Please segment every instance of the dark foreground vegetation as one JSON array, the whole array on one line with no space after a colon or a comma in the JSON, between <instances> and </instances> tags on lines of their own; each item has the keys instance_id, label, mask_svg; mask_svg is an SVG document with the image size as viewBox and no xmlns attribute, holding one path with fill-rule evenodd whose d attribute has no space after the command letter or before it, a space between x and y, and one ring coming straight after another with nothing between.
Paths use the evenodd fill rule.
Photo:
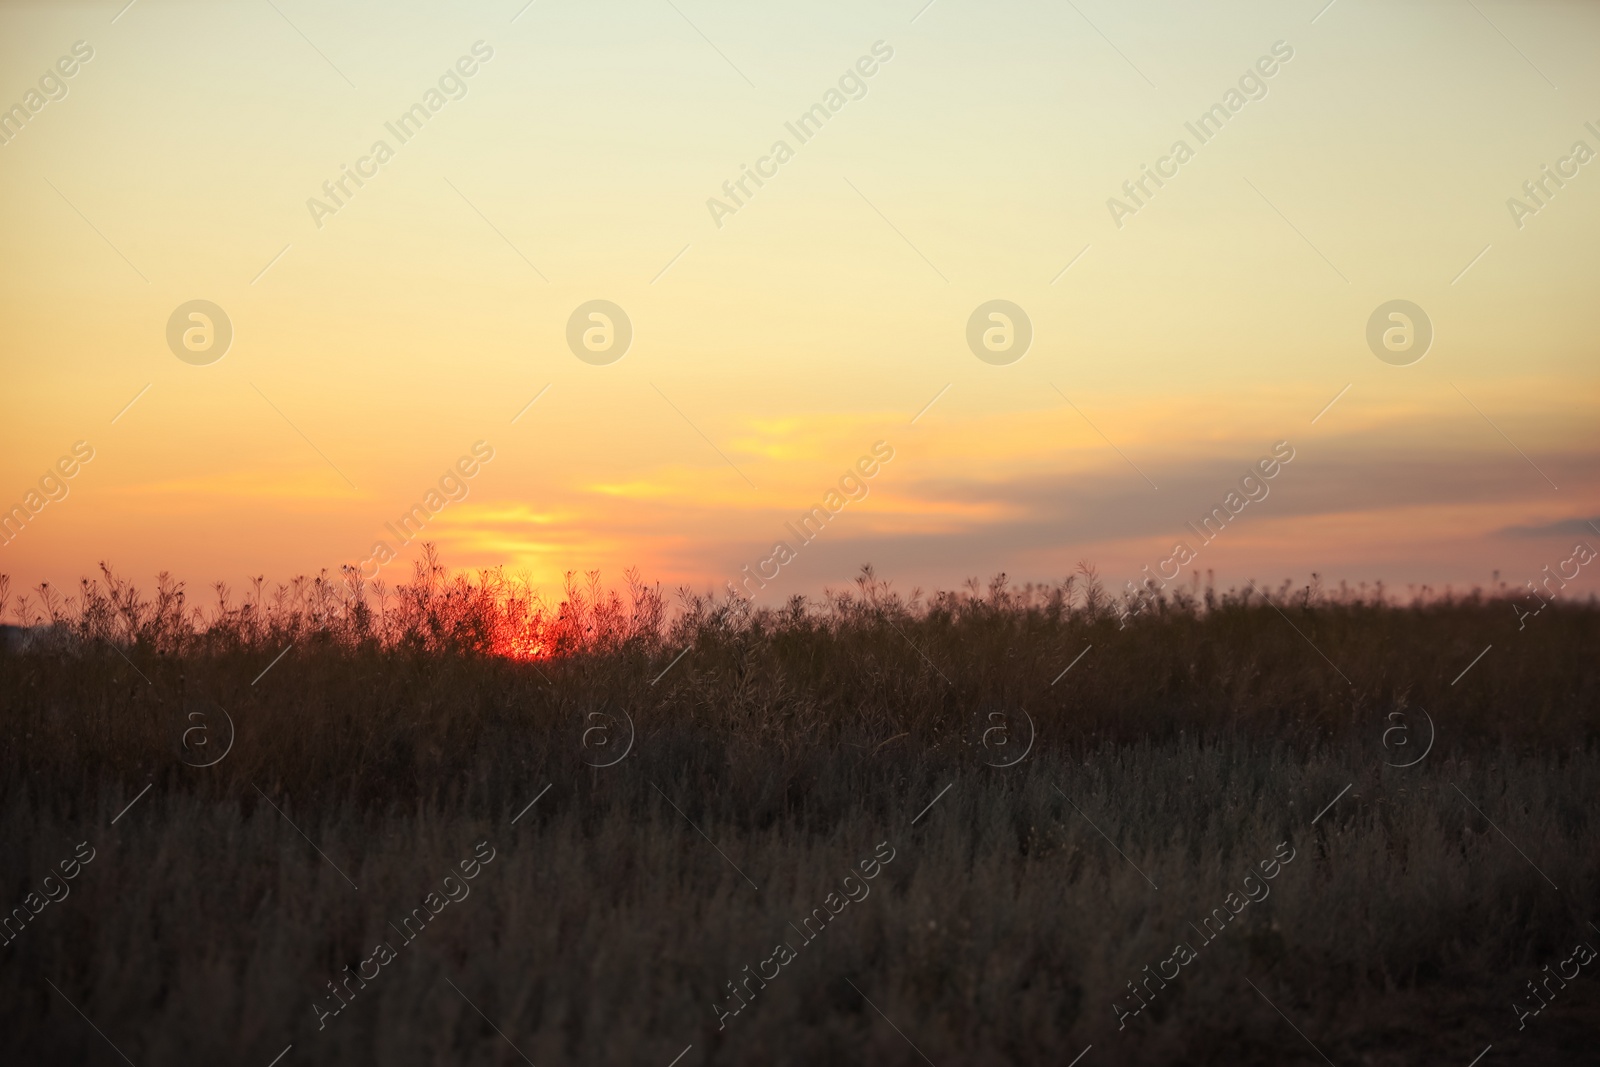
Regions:
<instances>
[{"instance_id":1,"label":"dark foreground vegetation","mask_svg":"<svg viewBox=\"0 0 1600 1067\"><path fill-rule=\"evenodd\" d=\"M424 566L408 587L349 591L314 580L275 593L259 586L196 612L171 582L146 597L108 575L63 600L47 589L10 602L10 618L48 627L7 636L0 679L0 1052L0 1063L189 1064L301 1064L1061 1064L1181 1064L1457 1064L1566 1064L1591 1063L1600 1010L1600 962L1576 963L1575 945L1599 946L1600 610L1555 603L1521 625L1508 600L1476 593L1395 604L1379 593L1286 588L1168 596L1123 624L1091 574L1051 587L902 598L869 576L830 600L771 608L578 583L550 607L492 573L467 581Z\"/></svg>"}]
</instances>

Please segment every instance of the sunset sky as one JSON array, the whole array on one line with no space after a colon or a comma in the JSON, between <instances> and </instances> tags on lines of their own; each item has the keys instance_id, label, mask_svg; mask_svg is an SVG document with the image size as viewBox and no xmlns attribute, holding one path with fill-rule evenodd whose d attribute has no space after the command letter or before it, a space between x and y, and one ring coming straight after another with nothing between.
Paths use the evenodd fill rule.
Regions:
<instances>
[{"instance_id":1,"label":"sunset sky","mask_svg":"<svg viewBox=\"0 0 1600 1067\"><path fill-rule=\"evenodd\" d=\"M794 555L757 595L767 603L845 583L867 561L901 589L957 586L966 576L1059 579L1085 560L1117 587L1186 542L1221 582L1330 580L1517 585L1599 537L1600 271L1600 7L1571 3L1112 4L898 0L783 6L680 0L340 6L285 0L214 4L111 0L0 8L0 233L0 350L4 359L0 508L22 507L0 555L13 588L74 583L103 559L142 581L165 569L195 587L361 564L384 541L397 556L372 572L403 581L417 552L389 529L420 503L447 565L522 570L551 591L569 569L718 589L787 543ZM1031 319L1032 345L1014 363L985 362L968 345L968 318L989 300L1012 301ZM1423 308L1434 336L1423 358L1397 366L1368 347L1368 319L1394 299ZM581 360L568 345L568 318L595 299L623 308L633 336L620 360ZM234 335L221 359L180 359L169 343L169 318L196 299L223 309ZM1294 455L1210 545L1190 529L1281 441ZM808 544L791 529L876 447L892 452ZM803 141L790 127L817 104L828 118ZM1228 119L1202 141L1191 128L1217 104ZM390 129L417 104L420 128ZM1570 593L1600 590L1587 569Z\"/></svg>"}]
</instances>

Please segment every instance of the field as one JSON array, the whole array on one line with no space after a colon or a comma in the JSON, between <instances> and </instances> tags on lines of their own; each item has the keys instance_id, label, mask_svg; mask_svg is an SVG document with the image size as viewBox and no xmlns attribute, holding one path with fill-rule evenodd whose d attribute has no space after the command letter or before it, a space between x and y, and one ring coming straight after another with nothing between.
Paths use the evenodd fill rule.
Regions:
<instances>
[{"instance_id":1,"label":"field","mask_svg":"<svg viewBox=\"0 0 1600 1067\"><path fill-rule=\"evenodd\" d=\"M549 607L497 574L451 579L430 559L407 586L346 599L327 581L255 588L197 611L170 580L147 596L108 573L64 599L47 590L11 604L14 618L52 626L0 659L0 889L10 910L0 962L0 1059L7 1063L137 1063L328 1064L1072 1064L1456 1064L1589 1063L1600 1018L1600 969L1573 948L1599 944L1600 671L1600 609L1556 603L1519 624L1506 590L1452 594L1280 586L1221 592L1196 584L1125 620L1089 570L1053 586L900 595L870 574L828 600L763 609L630 583L619 593L576 581Z\"/></svg>"}]
</instances>

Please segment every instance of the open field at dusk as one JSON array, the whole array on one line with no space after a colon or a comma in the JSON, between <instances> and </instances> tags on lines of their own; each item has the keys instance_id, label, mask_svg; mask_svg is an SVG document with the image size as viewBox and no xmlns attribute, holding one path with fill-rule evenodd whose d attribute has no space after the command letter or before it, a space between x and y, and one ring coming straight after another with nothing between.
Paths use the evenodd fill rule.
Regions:
<instances>
[{"instance_id":1,"label":"open field at dusk","mask_svg":"<svg viewBox=\"0 0 1600 1067\"><path fill-rule=\"evenodd\" d=\"M1593 1067L1600 1027L1600 4L1589 0L982 0L476 0L442 5L353 0L5 0L0 23L0 1067L478 1067L966 1067Z\"/></svg>"}]
</instances>

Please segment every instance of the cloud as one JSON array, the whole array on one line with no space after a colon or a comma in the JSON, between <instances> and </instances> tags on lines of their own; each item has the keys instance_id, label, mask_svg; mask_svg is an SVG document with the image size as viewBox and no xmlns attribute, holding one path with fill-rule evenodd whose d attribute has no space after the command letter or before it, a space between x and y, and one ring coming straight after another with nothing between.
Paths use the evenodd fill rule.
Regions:
<instances>
[{"instance_id":1,"label":"cloud","mask_svg":"<svg viewBox=\"0 0 1600 1067\"><path fill-rule=\"evenodd\" d=\"M1264 448L1229 449L1231 454L1186 457L1162 463L1157 492L1114 454L1097 470L1066 473L1029 471L1009 477L998 471L920 475L914 463L886 471L869 500L801 552L788 583L797 589L845 579L863 562L872 561L919 580L953 583L963 575L1005 571L1022 576L1065 575L1077 560L1128 557L1153 562L1176 541L1202 545L1185 523L1200 519L1230 491ZM1434 558L1449 542L1451 551L1498 559L1488 541L1507 520L1539 516L1548 489L1516 454L1469 456L1441 448L1388 449L1350 437L1297 443L1298 455L1269 482L1270 496L1249 508L1206 554L1207 565L1222 562L1218 553L1236 552L1235 561L1289 553L1307 570L1367 558L1381 563L1386 571L1402 570L1416 558ZM734 558L742 550L721 532L668 554L685 570L708 553ZM1595 470L1595 456L1587 453L1552 456L1552 466ZM1547 527L1516 527L1546 534L1587 527L1581 518Z\"/></svg>"},{"instance_id":2,"label":"cloud","mask_svg":"<svg viewBox=\"0 0 1600 1067\"><path fill-rule=\"evenodd\" d=\"M1600 516L1591 519L1573 518L1535 525L1513 525L1494 531L1497 536L1517 538L1534 538L1578 536L1600 533Z\"/></svg>"}]
</instances>

